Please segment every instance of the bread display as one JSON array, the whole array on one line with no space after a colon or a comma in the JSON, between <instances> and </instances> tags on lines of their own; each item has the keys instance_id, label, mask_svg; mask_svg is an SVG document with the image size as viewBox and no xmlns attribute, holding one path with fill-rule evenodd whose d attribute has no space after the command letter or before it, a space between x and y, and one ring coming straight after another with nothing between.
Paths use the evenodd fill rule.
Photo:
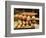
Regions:
<instances>
[{"instance_id":1,"label":"bread display","mask_svg":"<svg viewBox=\"0 0 46 38\"><path fill-rule=\"evenodd\" d=\"M39 17L37 17L35 16L39 14L38 13L32 12L21 12L23 13L18 14L20 13L14 14L14 21L15 19L14 24L15 22L14 26L16 27L13 28L18 29L25 29L23 28L27 29L27 28L31 29L35 29L35 25L37 25L38 24L39 26ZM16 23L16 21L17 21L17 22Z\"/></svg>"}]
</instances>

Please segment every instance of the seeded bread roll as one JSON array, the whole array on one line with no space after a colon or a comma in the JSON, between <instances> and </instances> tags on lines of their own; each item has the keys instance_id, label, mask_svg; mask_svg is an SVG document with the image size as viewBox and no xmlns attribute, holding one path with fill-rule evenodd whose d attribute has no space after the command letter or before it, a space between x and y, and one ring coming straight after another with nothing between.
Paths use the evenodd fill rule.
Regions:
<instances>
[{"instance_id":1,"label":"seeded bread roll","mask_svg":"<svg viewBox=\"0 0 46 38\"><path fill-rule=\"evenodd\" d=\"M25 24L25 21L23 21L23 24Z\"/></svg>"},{"instance_id":2,"label":"seeded bread roll","mask_svg":"<svg viewBox=\"0 0 46 38\"><path fill-rule=\"evenodd\" d=\"M25 15L21 18L23 18L24 21L27 17Z\"/></svg>"},{"instance_id":3,"label":"seeded bread roll","mask_svg":"<svg viewBox=\"0 0 46 38\"><path fill-rule=\"evenodd\" d=\"M32 16L32 18L35 18L35 16Z\"/></svg>"},{"instance_id":4,"label":"seeded bread roll","mask_svg":"<svg viewBox=\"0 0 46 38\"><path fill-rule=\"evenodd\" d=\"M18 18L20 19L24 16L21 15L19 15Z\"/></svg>"},{"instance_id":5,"label":"seeded bread roll","mask_svg":"<svg viewBox=\"0 0 46 38\"><path fill-rule=\"evenodd\" d=\"M18 18L19 16L19 14L16 14L14 17Z\"/></svg>"},{"instance_id":6,"label":"seeded bread roll","mask_svg":"<svg viewBox=\"0 0 46 38\"><path fill-rule=\"evenodd\" d=\"M28 21L26 21L26 24L28 24Z\"/></svg>"},{"instance_id":7,"label":"seeded bread roll","mask_svg":"<svg viewBox=\"0 0 46 38\"><path fill-rule=\"evenodd\" d=\"M17 28L18 24L18 22L16 20L14 23L14 28Z\"/></svg>"},{"instance_id":8,"label":"seeded bread roll","mask_svg":"<svg viewBox=\"0 0 46 38\"><path fill-rule=\"evenodd\" d=\"M19 24L17 28L21 28L21 24L20 26Z\"/></svg>"},{"instance_id":9,"label":"seeded bread roll","mask_svg":"<svg viewBox=\"0 0 46 38\"><path fill-rule=\"evenodd\" d=\"M28 16L27 19L28 22L30 20L30 16Z\"/></svg>"}]
</instances>

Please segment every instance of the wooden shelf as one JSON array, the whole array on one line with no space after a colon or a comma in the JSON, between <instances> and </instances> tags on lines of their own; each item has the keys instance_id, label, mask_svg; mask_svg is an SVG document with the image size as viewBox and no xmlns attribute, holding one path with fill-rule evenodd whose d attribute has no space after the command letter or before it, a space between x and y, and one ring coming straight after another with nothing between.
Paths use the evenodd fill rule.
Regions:
<instances>
[{"instance_id":1,"label":"wooden shelf","mask_svg":"<svg viewBox=\"0 0 46 38\"><path fill-rule=\"evenodd\" d=\"M25 12L20 14L25 15L33 16L38 14L37 13L29 12Z\"/></svg>"}]
</instances>

